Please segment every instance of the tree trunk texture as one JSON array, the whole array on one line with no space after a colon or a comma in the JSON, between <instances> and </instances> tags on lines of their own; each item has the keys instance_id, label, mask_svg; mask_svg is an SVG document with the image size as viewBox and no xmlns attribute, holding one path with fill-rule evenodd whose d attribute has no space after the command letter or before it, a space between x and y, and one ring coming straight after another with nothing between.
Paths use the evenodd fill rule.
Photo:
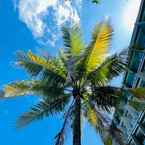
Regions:
<instances>
[{"instance_id":1,"label":"tree trunk texture","mask_svg":"<svg viewBox=\"0 0 145 145\"><path fill-rule=\"evenodd\" d=\"M73 132L73 145L81 145L81 101L80 97L76 97L75 108L74 113L74 117Z\"/></svg>"}]
</instances>

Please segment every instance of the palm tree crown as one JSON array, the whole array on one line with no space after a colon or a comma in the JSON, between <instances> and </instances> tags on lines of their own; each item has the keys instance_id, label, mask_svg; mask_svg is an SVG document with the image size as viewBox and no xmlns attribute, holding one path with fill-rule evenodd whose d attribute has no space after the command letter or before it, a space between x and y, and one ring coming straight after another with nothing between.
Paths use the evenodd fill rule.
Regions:
<instances>
[{"instance_id":1,"label":"palm tree crown","mask_svg":"<svg viewBox=\"0 0 145 145\"><path fill-rule=\"evenodd\" d=\"M105 130L111 130L111 128L115 128L113 129L120 134L120 132L108 122L108 120L102 115L101 110L109 112L111 108L116 106L118 102L118 96L121 96L122 92L122 89L115 87L109 86L109 82L113 78L117 76L126 69L126 61L124 52L110 56L108 56L108 50L110 43L112 35L112 28L109 23L110 22L105 21L96 25L92 35L92 39L89 45L87 46L84 44L81 37L82 37L79 26L74 26L70 28L63 27L62 30L64 45L64 49L61 49L59 53L56 57L46 57L40 56L33 54L30 50L28 53L20 52L18 54L17 60L17 64L23 68L32 76L32 80L26 80L14 82L5 86L4 93L4 97L10 97L27 95L31 94L41 96L42 98L38 104L31 108L29 112L23 114L17 122L17 126L21 127L35 120L40 119L46 116L52 115L56 113L64 112L64 122L61 129L57 135L55 145L63 145L64 141L65 131L68 122L71 122L71 126L73 130L73 145L81 145L81 116L85 117L100 134Z\"/></svg>"}]
</instances>

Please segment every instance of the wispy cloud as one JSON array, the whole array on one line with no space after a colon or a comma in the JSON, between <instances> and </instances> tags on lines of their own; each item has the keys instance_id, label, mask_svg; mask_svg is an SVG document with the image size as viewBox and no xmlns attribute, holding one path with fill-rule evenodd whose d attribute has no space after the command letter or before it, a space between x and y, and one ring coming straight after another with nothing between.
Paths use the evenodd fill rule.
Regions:
<instances>
[{"instance_id":1,"label":"wispy cloud","mask_svg":"<svg viewBox=\"0 0 145 145\"><path fill-rule=\"evenodd\" d=\"M69 23L70 24L75 23L79 23L80 21L79 11L80 9L81 4L81 0L73 0L72 2L69 0L19 0L18 6L17 6L19 13L20 20L22 20L32 32L34 36L35 37L39 39L45 37L44 40L46 38L45 35L47 35L53 31L53 35L49 36L52 38L49 41L54 45L56 38L54 31L56 31L57 30L52 30L52 27L55 27L55 29L59 29L60 26L65 23Z\"/></svg>"},{"instance_id":2,"label":"wispy cloud","mask_svg":"<svg viewBox=\"0 0 145 145\"><path fill-rule=\"evenodd\" d=\"M131 31L129 32L132 33L135 22L137 17L141 1L142 0L133 0L126 2L124 8L123 6L122 15L123 23L122 23L126 28L127 31Z\"/></svg>"}]
</instances>

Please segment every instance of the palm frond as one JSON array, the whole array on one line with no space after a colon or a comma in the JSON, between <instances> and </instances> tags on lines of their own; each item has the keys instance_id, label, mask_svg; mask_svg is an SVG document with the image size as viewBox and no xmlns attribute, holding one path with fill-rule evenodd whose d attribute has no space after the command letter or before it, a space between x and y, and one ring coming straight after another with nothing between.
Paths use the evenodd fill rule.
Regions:
<instances>
[{"instance_id":1,"label":"palm frond","mask_svg":"<svg viewBox=\"0 0 145 145\"><path fill-rule=\"evenodd\" d=\"M3 96L7 98L8 97L13 97L26 95L32 93L31 91L33 91L31 89L34 84L36 84L37 81L29 80L25 81L27 80L23 81L14 82L5 86L4 91L5 95Z\"/></svg>"},{"instance_id":2,"label":"palm frond","mask_svg":"<svg viewBox=\"0 0 145 145\"><path fill-rule=\"evenodd\" d=\"M58 80L54 80L52 79L51 81L47 80L26 80L14 82L5 86L4 91L4 97L8 97L9 98L18 96L31 95L39 95L47 98L51 96L53 96L53 98L55 98L59 96L64 94L64 87L62 83L57 79Z\"/></svg>"},{"instance_id":3,"label":"palm frond","mask_svg":"<svg viewBox=\"0 0 145 145\"><path fill-rule=\"evenodd\" d=\"M17 65L18 65L24 68L30 75L35 76L36 76L42 71L43 67L40 65L31 61L29 58L24 52L20 51L18 52L17 53Z\"/></svg>"},{"instance_id":4,"label":"palm frond","mask_svg":"<svg viewBox=\"0 0 145 145\"><path fill-rule=\"evenodd\" d=\"M111 136L107 136L104 140L104 145L112 145L112 137Z\"/></svg>"},{"instance_id":5,"label":"palm frond","mask_svg":"<svg viewBox=\"0 0 145 145\"><path fill-rule=\"evenodd\" d=\"M82 37L81 34L79 26L75 25L73 27L69 29L65 27L62 27L62 34L64 45L72 57L75 56L79 56L81 52L84 48L84 46L83 42L81 38Z\"/></svg>"},{"instance_id":6,"label":"palm frond","mask_svg":"<svg viewBox=\"0 0 145 145\"><path fill-rule=\"evenodd\" d=\"M47 100L43 100L38 103L38 104L31 108L31 111L28 112L23 114L19 119L17 122L17 127L19 128L24 126L30 123L35 120L41 119L46 116L52 115L56 113L58 113L64 111L64 109L66 105L67 101L68 103L69 97L67 96L63 96L56 99L50 100L49 99Z\"/></svg>"},{"instance_id":7,"label":"palm frond","mask_svg":"<svg viewBox=\"0 0 145 145\"><path fill-rule=\"evenodd\" d=\"M129 88L126 90L136 97L140 99L145 100L145 87L142 87L138 88Z\"/></svg>"},{"instance_id":8,"label":"palm frond","mask_svg":"<svg viewBox=\"0 0 145 145\"><path fill-rule=\"evenodd\" d=\"M130 106L132 106L135 110L139 112L140 111L141 111L145 110L145 101L142 101L134 98L130 100L128 101L130 102L128 102Z\"/></svg>"},{"instance_id":9,"label":"palm frond","mask_svg":"<svg viewBox=\"0 0 145 145\"><path fill-rule=\"evenodd\" d=\"M92 109L89 105L89 108L87 110L86 115L88 119L88 120L94 128L95 127L96 127L98 123L98 120L97 115L93 108Z\"/></svg>"},{"instance_id":10,"label":"palm frond","mask_svg":"<svg viewBox=\"0 0 145 145\"><path fill-rule=\"evenodd\" d=\"M49 70L54 72L55 73L56 73L61 76L65 78L66 78L66 73L62 65L60 65L60 61L56 60L58 59L53 59L49 60L51 59L46 59L46 58L35 55L30 51L29 51L27 55L32 62L37 64L43 67L44 69L49 71Z\"/></svg>"},{"instance_id":11,"label":"palm frond","mask_svg":"<svg viewBox=\"0 0 145 145\"><path fill-rule=\"evenodd\" d=\"M122 53L126 52L123 50L121 53L117 54L116 54L111 57L106 58L106 60L95 70L91 72L90 73L88 76L88 80L89 80L99 86L103 86L105 85L111 80L115 77L119 76L123 71L124 73L127 68L127 62L126 55Z\"/></svg>"},{"instance_id":12,"label":"palm frond","mask_svg":"<svg viewBox=\"0 0 145 145\"><path fill-rule=\"evenodd\" d=\"M57 97L64 94L64 87L61 86L57 84L53 83L50 82L49 84L47 80L46 82L42 80L43 81L41 81L34 86L32 88L33 93L37 95L41 96L45 98L53 99L54 98L59 98Z\"/></svg>"},{"instance_id":13,"label":"palm frond","mask_svg":"<svg viewBox=\"0 0 145 145\"><path fill-rule=\"evenodd\" d=\"M93 39L91 43L88 47L85 53L86 57L85 58L85 68L87 73L88 73L95 70L97 66L98 66L103 62L105 57L106 57L108 48L110 44L110 40L112 35L112 27L107 23L109 22L103 22L99 24L98 24L95 29L93 35L92 39Z\"/></svg>"},{"instance_id":14,"label":"palm frond","mask_svg":"<svg viewBox=\"0 0 145 145\"><path fill-rule=\"evenodd\" d=\"M97 133L102 134L104 131L104 126L102 117L95 107L91 102L88 102L84 110L84 113L85 117L88 121L95 129Z\"/></svg>"},{"instance_id":15,"label":"palm frond","mask_svg":"<svg viewBox=\"0 0 145 145\"><path fill-rule=\"evenodd\" d=\"M110 86L102 87L98 87L92 86L92 95L88 98L92 101L96 104L97 104L97 106L102 108L102 109L110 112L111 107L115 107L116 106L118 102L118 98L120 97L122 93L120 88Z\"/></svg>"},{"instance_id":16,"label":"palm frond","mask_svg":"<svg viewBox=\"0 0 145 145\"><path fill-rule=\"evenodd\" d=\"M109 136L113 138L111 139L116 141L114 142L116 142L120 145L125 145L122 132L119 128L118 129L113 121L112 123L108 130Z\"/></svg>"}]
</instances>

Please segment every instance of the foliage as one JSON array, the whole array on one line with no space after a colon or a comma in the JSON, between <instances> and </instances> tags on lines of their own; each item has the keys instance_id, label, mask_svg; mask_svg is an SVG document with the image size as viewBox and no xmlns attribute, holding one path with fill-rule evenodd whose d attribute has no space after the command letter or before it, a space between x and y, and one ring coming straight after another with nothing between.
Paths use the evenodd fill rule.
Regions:
<instances>
[{"instance_id":1,"label":"foliage","mask_svg":"<svg viewBox=\"0 0 145 145\"><path fill-rule=\"evenodd\" d=\"M22 127L35 120L58 113L60 114L64 113L64 122L62 128L56 137L56 145L63 145L64 142L66 126L70 123L73 128L73 133L78 135L79 133L77 126L80 122L75 121L83 116L84 116L93 127L102 135L106 131L110 131L113 136L117 137L118 130L110 124L105 116L101 112L102 110L109 113L113 107L117 107L118 100L121 101L120 97L124 91L128 91L134 94L139 97L145 94L143 89L128 89L124 90L120 88L109 86L109 82L115 77L126 70L127 62L125 50L119 53L112 56L108 56L108 50L112 36L113 31L111 26L108 21L104 21L96 25L92 35L92 39L89 45L85 46L84 42L82 40L82 35L79 26L73 26L72 28L62 27L62 33L64 44L64 49L60 50L58 56L54 57L45 57L34 54L30 51L28 53L20 52L18 54L17 61L17 65L25 69L32 78L31 80L26 80L14 82L5 86L4 91L4 97L8 97L21 96L30 94L33 95L37 95L41 97L37 105L31 108L31 110L23 114L18 121L18 127ZM77 113L80 112L80 116L76 116ZM109 140L107 144L111 144L110 138ZM73 102L71 106L70 104L71 100ZM113 129L116 132L112 132ZM120 141L119 138L115 138Z\"/></svg>"}]
</instances>

